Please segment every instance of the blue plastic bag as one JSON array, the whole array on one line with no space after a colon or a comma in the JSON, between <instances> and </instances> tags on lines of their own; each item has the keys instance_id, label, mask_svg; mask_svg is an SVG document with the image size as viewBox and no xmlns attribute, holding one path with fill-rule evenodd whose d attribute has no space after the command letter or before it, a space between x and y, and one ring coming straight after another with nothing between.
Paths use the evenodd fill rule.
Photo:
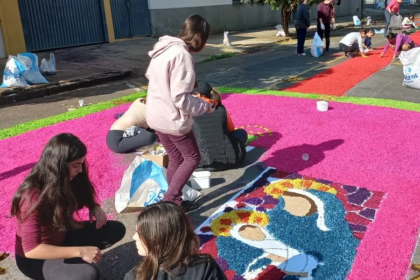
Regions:
<instances>
[{"instance_id":1,"label":"blue plastic bag","mask_svg":"<svg viewBox=\"0 0 420 280\"><path fill-rule=\"evenodd\" d=\"M20 53L19 55L18 53L18 58L22 60L25 63L29 70L24 73L23 76L27 82L31 85L42 84L47 84L48 82L43 76L39 70L38 65L38 58L36 54L30 53Z\"/></svg>"},{"instance_id":2,"label":"blue plastic bag","mask_svg":"<svg viewBox=\"0 0 420 280\"><path fill-rule=\"evenodd\" d=\"M3 82L1 86L2 88L17 87L25 87L30 85L28 84L23 76L29 69L26 65L22 60L15 56L9 56L8 60L5 67L3 74Z\"/></svg>"}]
</instances>

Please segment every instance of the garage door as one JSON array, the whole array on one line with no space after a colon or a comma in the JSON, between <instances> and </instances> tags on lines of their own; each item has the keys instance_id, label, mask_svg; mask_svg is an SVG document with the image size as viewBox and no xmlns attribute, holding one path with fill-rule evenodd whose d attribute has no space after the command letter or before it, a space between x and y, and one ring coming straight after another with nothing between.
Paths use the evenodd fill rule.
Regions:
<instances>
[{"instance_id":1,"label":"garage door","mask_svg":"<svg viewBox=\"0 0 420 280\"><path fill-rule=\"evenodd\" d=\"M27 51L36 51L74 46L108 42L105 17L103 5L103 0L18 0Z\"/></svg>"}]
</instances>

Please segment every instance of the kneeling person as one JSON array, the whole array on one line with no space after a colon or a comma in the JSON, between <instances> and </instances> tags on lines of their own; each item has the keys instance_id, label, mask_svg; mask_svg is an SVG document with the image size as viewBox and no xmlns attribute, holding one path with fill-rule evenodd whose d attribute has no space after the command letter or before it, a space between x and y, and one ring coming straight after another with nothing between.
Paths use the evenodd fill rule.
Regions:
<instances>
[{"instance_id":1,"label":"kneeling person","mask_svg":"<svg viewBox=\"0 0 420 280\"><path fill-rule=\"evenodd\" d=\"M117 153L124 153L131 152L137 149L154 143L157 139L156 135L150 130L146 120L146 99L136 99L125 113L118 119L114 123L111 127L106 139L108 148Z\"/></svg>"},{"instance_id":2,"label":"kneeling person","mask_svg":"<svg viewBox=\"0 0 420 280\"><path fill-rule=\"evenodd\" d=\"M375 35L375 31L370 29L367 33L365 29L361 29L360 32L352 32L346 35L340 42L339 46L340 50L344 52L346 56L351 58L355 57L359 52L362 57L367 57L364 53L364 51L363 38L367 37L371 38Z\"/></svg>"},{"instance_id":3,"label":"kneeling person","mask_svg":"<svg viewBox=\"0 0 420 280\"><path fill-rule=\"evenodd\" d=\"M201 170L218 171L236 168L246 158L246 150L245 148L248 136L244 129L236 129L225 107L222 105L220 93L204 81L198 81L198 88L194 95L214 100L218 103L215 111L211 114L202 115L193 117L194 121L193 128L201 154L201 160L198 169Z\"/></svg>"}]
</instances>

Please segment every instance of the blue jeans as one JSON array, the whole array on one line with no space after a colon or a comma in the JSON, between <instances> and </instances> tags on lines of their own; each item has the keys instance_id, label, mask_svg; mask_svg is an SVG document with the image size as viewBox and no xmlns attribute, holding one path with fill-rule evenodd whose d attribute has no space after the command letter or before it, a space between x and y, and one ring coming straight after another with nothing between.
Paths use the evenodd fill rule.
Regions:
<instances>
[{"instance_id":1,"label":"blue jeans","mask_svg":"<svg viewBox=\"0 0 420 280\"><path fill-rule=\"evenodd\" d=\"M388 35L393 30L389 30L389 33L388 30L391 20L391 13L387 10L385 10L385 16L386 24L384 30L384 36Z\"/></svg>"}]
</instances>

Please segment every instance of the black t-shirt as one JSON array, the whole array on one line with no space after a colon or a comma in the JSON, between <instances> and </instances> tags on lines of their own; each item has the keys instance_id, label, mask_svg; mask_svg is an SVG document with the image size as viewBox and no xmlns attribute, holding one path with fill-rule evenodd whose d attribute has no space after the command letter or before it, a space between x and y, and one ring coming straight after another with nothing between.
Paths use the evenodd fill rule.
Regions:
<instances>
[{"instance_id":1,"label":"black t-shirt","mask_svg":"<svg viewBox=\"0 0 420 280\"><path fill-rule=\"evenodd\" d=\"M173 276L165 271L161 270L155 278L154 280L227 280L226 276L221 269L213 259L205 259L202 257L195 257L190 261L190 265L184 266L176 273L172 272ZM136 280L134 269L132 269L125 275L124 280Z\"/></svg>"}]
</instances>

